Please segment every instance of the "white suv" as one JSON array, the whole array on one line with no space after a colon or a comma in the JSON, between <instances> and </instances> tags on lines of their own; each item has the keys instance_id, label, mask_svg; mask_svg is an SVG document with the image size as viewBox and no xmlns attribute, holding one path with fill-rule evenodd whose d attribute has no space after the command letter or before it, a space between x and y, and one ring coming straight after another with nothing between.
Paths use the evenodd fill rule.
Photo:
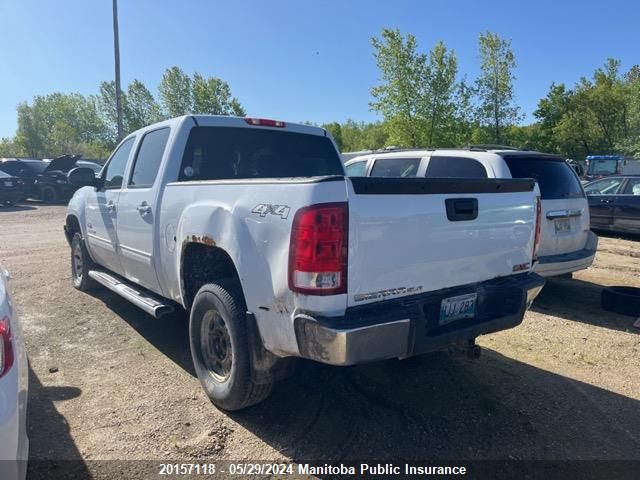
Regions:
<instances>
[{"instance_id":1,"label":"white suv","mask_svg":"<svg viewBox=\"0 0 640 480\"><path fill-rule=\"evenodd\" d=\"M538 262L536 272L546 277L562 275L588 268L593 262L597 248L598 238L590 229L590 222L588 202L580 182L573 169L561 157L538 152L503 148L485 148L472 147L465 149L404 150L375 152L348 160L344 165L348 176L411 177L444 178L534 178L538 182L541 193L542 213L543 218Z\"/></svg>"}]
</instances>

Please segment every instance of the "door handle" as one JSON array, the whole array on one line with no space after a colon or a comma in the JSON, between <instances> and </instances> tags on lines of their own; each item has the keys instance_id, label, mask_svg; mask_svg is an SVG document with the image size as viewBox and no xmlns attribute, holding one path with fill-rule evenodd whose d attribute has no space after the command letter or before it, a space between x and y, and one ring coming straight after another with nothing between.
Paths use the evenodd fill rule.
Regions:
<instances>
[{"instance_id":1,"label":"door handle","mask_svg":"<svg viewBox=\"0 0 640 480\"><path fill-rule=\"evenodd\" d=\"M152 212L152 206L148 205L146 201L143 201L137 208L138 212L143 216L150 215Z\"/></svg>"},{"instance_id":2,"label":"door handle","mask_svg":"<svg viewBox=\"0 0 640 480\"><path fill-rule=\"evenodd\" d=\"M116 206L114 202L113 201L109 201L106 206L108 212L113 213L116 211Z\"/></svg>"},{"instance_id":3,"label":"door handle","mask_svg":"<svg viewBox=\"0 0 640 480\"><path fill-rule=\"evenodd\" d=\"M601 198L600 203L604 203L608 204L611 203L611 199L602 199Z\"/></svg>"}]
</instances>

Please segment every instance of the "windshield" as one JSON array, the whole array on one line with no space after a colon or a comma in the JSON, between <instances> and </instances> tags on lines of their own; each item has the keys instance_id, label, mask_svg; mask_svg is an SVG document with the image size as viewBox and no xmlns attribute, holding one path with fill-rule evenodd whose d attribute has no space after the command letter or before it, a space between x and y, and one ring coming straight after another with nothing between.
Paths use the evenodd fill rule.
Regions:
<instances>
[{"instance_id":1,"label":"windshield","mask_svg":"<svg viewBox=\"0 0 640 480\"><path fill-rule=\"evenodd\" d=\"M48 162L40 161L24 161L26 162L21 162L24 164L33 171L37 173L41 173L45 171L48 166Z\"/></svg>"},{"instance_id":2,"label":"windshield","mask_svg":"<svg viewBox=\"0 0 640 480\"><path fill-rule=\"evenodd\" d=\"M617 160L613 159L609 159L603 160L596 159L594 160L590 160L588 169L588 173L593 175L608 174L613 174L617 173Z\"/></svg>"}]
</instances>

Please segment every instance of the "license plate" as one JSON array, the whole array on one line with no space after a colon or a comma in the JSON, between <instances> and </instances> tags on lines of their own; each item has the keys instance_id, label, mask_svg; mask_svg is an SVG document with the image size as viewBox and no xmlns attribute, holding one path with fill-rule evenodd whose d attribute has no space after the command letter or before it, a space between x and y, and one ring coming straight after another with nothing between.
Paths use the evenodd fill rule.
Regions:
<instances>
[{"instance_id":1,"label":"license plate","mask_svg":"<svg viewBox=\"0 0 640 480\"><path fill-rule=\"evenodd\" d=\"M5 181L4 184L4 186L8 187L12 187L13 186L13 182L9 181Z\"/></svg>"},{"instance_id":2,"label":"license plate","mask_svg":"<svg viewBox=\"0 0 640 480\"><path fill-rule=\"evenodd\" d=\"M472 294L467 294L443 299L441 303L439 323L442 325L458 320L466 318L471 318L475 317L476 307L477 293L470 293Z\"/></svg>"},{"instance_id":3,"label":"license plate","mask_svg":"<svg viewBox=\"0 0 640 480\"><path fill-rule=\"evenodd\" d=\"M557 219L554 221L555 229L555 233L558 234L567 233L571 231L571 227L570 220L568 219Z\"/></svg>"}]
</instances>

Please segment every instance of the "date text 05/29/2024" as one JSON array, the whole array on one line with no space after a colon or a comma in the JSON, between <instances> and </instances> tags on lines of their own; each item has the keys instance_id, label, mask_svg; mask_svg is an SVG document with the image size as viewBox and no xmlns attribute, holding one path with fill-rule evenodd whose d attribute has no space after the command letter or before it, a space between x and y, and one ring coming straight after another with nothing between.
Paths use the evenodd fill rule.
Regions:
<instances>
[{"instance_id":1,"label":"date text 05/29/2024","mask_svg":"<svg viewBox=\"0 0 640 480\"><path fill-rule=\"evenodd\" d=\"M397 465L389 463L383 464L377 464L362 463L358 465L332 464L311 464L303 463L299 464L283 463L246 463L224 462L224 466L213 463L164 463L160 465L159 475L196 475L227 474L231 476L240 475L246 476L257 475L278 475L282 476L295 475L372 475L389 476L412 475L456 475L465 476L467 472L466 466L438 465L425 465L411 464Z\"/></svg>"}]
</instances>

